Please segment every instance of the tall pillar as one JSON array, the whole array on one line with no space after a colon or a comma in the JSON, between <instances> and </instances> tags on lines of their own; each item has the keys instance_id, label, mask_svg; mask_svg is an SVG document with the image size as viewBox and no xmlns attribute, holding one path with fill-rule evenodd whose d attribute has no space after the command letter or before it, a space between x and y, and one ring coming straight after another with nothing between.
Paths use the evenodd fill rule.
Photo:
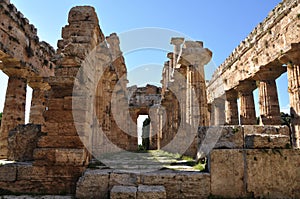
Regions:
<instances>
[{"instance_id":1,"label":"tall pillar","mask_svg":"<svg viewBox=\"0 0 300 199\"><path fill-rule=\"evenodd\" d=\"M277 88L275 79L271 80L266 80L260 81L259 86L259 95L260 115L260 124L269 125L279 125L281 124L280 111L278 99Z\"/></svg>"},{"instance_id":2,"label":"tall pillar","mask_svg":"<svg viewBox=\"0 0 300 199\"><path fill-rule=\"evenodd\" d=\"M280 58L280 61L285 64L287 64L288 87L289 96L290 100L290 111L291 117L292 139L292 143L294 148L300 148L300 74L300 45L298 44L294 44L296 45L292 45L292 49L287 53Z\"/></svg>"},{"instance_id":3,"label":"tall pillar","mask_svg":"<svg viewBox=\"0 0 300 199\"><path fill-rule=\"evenodd\" d=\"M283 68L281 63L275 62L277 63L270 63L267 65L262 69L255 74L254 79L258 81L259 81L259 94L260 116L260 124L265 125L280 125L281 123L280 110L277 91L276 80L280 75L286 71L286 69L284 66Z\"/></svg>"},{"instance_id":4,"label":"tall pillar","mask_svg":"<svg viewBox=\"0 0 300 199\"><path fill-rule=\"evenodd\" d=\"M224 99L220 98L216 98L218 99L214 99L213 106L214 104L214 125L224 125L225 121L225 103Z\"/></svg>"},{"instance_id":5,"label":"tall pillar","mask_svg":"<svg viewBox=\"0 0 300 199\"><path fill-rule=\"evenodd\" d=\"M237 102L238 94L235 90L231 90L226 92L225 107L225 123L228 125L237 125L239 124L238 111L238 107Z\"/></svg>"},{"instance_id":6,"label":"tall pillar","mask_svg":"<svg viewBox=\"0 0 300 199\"><path fill-rule=\"evenodd\" d=\"M253 91L256 87L256 82L254 81L246 81L241 83L238 88L240 96L240 115L241 125L253 125L257 124L256 117L254 100L253 93Z\"/></svg>"},{"instance_id":7,"label":"tall pillar","mask_svg":"<svg viewBox=\"0 0 300 199\"><path fill-rule=\"evenodd\" d=\"M46 106L46 91L50 89L50 87L48 84L48 83L40 81L31 81L30 83L29 81L29 86L33 89L32 96L30 112L29 122L35 124L44 124L44 118L43 113L45 112Z\"/></svg>"},{"instance_id":8,"label":"tall pillar","mask_svg":"<svg viewBox=\"0 0 300 199\"><path fill-rule=\"evenodd\" d=\"M10 130L16 127L17 125L26 123L25 122L25 112L26 98L26 94L27 80L23 78L11 76L9 78L7 87L5 103L3 112L3 116L1 125L0 138L0 159L4 159L7 158L8 135Z\"/></svg>"}]
</instances>

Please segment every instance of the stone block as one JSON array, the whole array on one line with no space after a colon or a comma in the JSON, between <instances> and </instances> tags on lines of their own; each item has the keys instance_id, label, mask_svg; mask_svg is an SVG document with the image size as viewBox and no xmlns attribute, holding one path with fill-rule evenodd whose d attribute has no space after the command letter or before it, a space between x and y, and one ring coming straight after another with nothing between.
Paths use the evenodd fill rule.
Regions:
<instances>
[{"instance_id":1,"label":"stone block","mask_svg":"<svg viewBox=\"0 0 300 199\"><path fill-rule=\"evenodd\" d=\"M168 170L161 170L163 171L158 171L146 173L141 174L141 184L151 186L155 186L160 185L165 187L166 193L167 198L179 198L177 197L186 198L208 198L210 194L211 187L210 186L210 174L206 173L192 172L185 172L181 171L179 172Z\"/></svg>"},{"instance_id":2,"label":"stone block","mask_svg":"<svg viewBox=\"0 0 300 199\"><path fill-rule=\"evenodd\" d=\"M285 135L279 135L261 134L247 134L249 135L245 135L245 148L250 149L251 149L272 148L280 148L282 149L286 148L290 148L291 144L290 143L290 137Z\"/></svg>"},{"instance_id":3,"label":"stone block","mask_svg":"<svg viewBox=\"0 0 300 199\"><path fill-rule=\"evenodd\" d=\"M154 186L140 185L138 186L137 199L154 199L152 198L159 199L165 199L166 197L166 191L164 186Z\"/></svg>"},{"instance_id":4,"label":"stone block","mask_svg":"<svg viewBox=\"0 0 300 199\"><path fill-rule=\"evenodd\" d=\"M251 134L266 134L277 135L279 134L289 136L289 128L286 126L272 126L264 125L266 126L256 125L246 125L242 126L244 130L244 134L245 136Z\"/></svg>"},{"instance_id":5,"label":"stone block","mask_svg":"<svg viewBox=\"0 0 300 199\"><path fill-rule=\"evenodd\" d=\"M44 136L40 138L38 142L38 147L43 148L80 148L84 148L84 146L79 136Z\"/></svg>"},{"instance_id":6,"label":"stone block","mask_svg":"<svg viewBox=\"0 0 300 199\"><path fill-rule=\"evenodd\" d=\"M113 199L136 199L137 197L137 188L133 186L114 186L111 191L110 194L110 198Z\"/></svg>"},{"instance_id":7,"label":"stone block","mask_svg":"<svg viewBox=\"0 0 300 199\"><path fill-rule=\"evenodd\" d=\"M76 193L76 198L80 199L91 198L108 198L109 188L109 181L110 177L109 177L111 170L88 170L90 169L86 170L83 176L79 178L79 181L77 182Z\"/></svg>"},{"instance_id":8,"label":"stone block","mask_svg":"<svg viewBox=\"0 0 300 199\"><path fill-rule=\"evenodd\" d=\"M247 162L246 166L247 170L247 191L254 194L253 197L256 198L300 198L300 150L274 149L260 149L255 150L247 150Z\"/></svg>"},{"instance_id":9,"label":"stone block","mask_svg":"<svg viewBox=\"0 0 300 199\"><path fill-rule=\"evenodd\" d=\"M16 177L18 181L27 180L31 180L32 178L33 171L33 167L31 163L17 163L17 175Z\"/></svg>"},{"instance_id":10,"label":"stone block","mask_svg":"<svg viewBox=\"0 0 300 199\"><path fill-rule=\"evenodd\" d=\"M0 166L0 181L3 182L11 182L16 181L17 172L17 168L16 164L5 164L7 165Z\"/></svg>"},{"instance_id":11,"label":"stone block","mask_svg":"<svg viewBox=\"0 0 300 199\"><path fill-rule=\"evenodd\" d=\"M82 166L85 164L87 157L87 152L83 149L74 149L56 148L58 149L50 148L39 148L34 151L34 156L35 162L34 160L34 165L41 165L39 166L48 165L59 165Z\"/></svg>"},{"instance_id":12,"label":"stone block","mask_svg":"<svg viewBox=\"0 0 300 199\"><path fill-rule=\"evenodd\" d=\"M42 136L41 130L41 126L39 125L29 124L27 125L20 125L18 126L14 129L9 132L8 143L8 160L21 161L29 161L33 160L33 152L37 146L38 139Z\"/></svg>"},{"instance_id":13,"label":"stone block","mask_svg":"<svg viewBox=\"0 0 300 199\"><path fill-rule=\"evenodd\" d=\"M138 175L134 173L118 172L112 172L110 176L110 188L113 188L111 187L117 185L132 186L137 186L140 180Z\"/></svg>"},{"instance_id":14,"label":"stone block","mask_svg":"<svg viewBox=\"0 0 300 199\"><path fill-rule=\"evenodd\" d=\"M175 179L178 181L176 182L181 182L180 191L181 194L183 198L207 198L210 196L211 190L211 178L209 173L191 172L178 172Z\"/></svg>"},{"instance_id":15,"label":"stone block","mask_svg":"<svg viewBox=\"0 0 300 199\"><path fill-rule=\"evenodd\" d=\"M67 111L63 110L62 111L56 110L49 110L44 113L44 115L45 121L48 122L58 123L63 122L72 122L74 121L72 112L71 110Z\"/></svg>"},{"instance_id":16,"label":"stone block","mask_svg":"<svg viewBox=\"0 0 300 199\"><path fill-rule=\"evenodd\" d=\"M242 149L244 145L243 130L243 128L239 126L222 126L220 127L200 127L198 131L198 139L199 137L198 143L200 147L210 146L214 148L215 149Z\"/></svg>"},{"instance_id":17,"label":"stone block","mask_svg":"<svg viewBox=\"0 0 300 199\"><path fill-rule=\"evenodd\" d=\"M245 191L244 177L245 155L243 150L228 149L221 149L217 150L213 150L211 153L211 164L210 162L211 170L211 194L217 196L221 196L227 198L231 198L244 197L246 196Z\"/></svg>"}]
</instances>

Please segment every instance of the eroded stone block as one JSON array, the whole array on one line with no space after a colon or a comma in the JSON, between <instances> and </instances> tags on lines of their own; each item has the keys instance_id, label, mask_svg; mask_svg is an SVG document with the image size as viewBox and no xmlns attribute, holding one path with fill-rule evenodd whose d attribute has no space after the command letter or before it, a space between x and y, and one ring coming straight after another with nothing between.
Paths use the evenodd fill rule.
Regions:
<instances>
[{"instance_id":1,"label":"eroded stone block","mask_svg":"<svg viewBox=\"0 0 300 199\"><path fill-rule=\"evenodd\" d=\"M254 193L253 197L278 198L300 198L300 150L274 149L264 149L256 150L247 150L247 163L246 167L247 171L247 191Z\"/></svg>"},{"instance_id":2,"label":"eroded stone block","mask_svg":"<svg viewBox=\"0 0 300 199\"><path fill-rule=\"evenodd\" d=\"M84 174L79 180L77 183L76 192L76 198L82 199L89 198L108 198L109 186L109 177L111 170L86 170Z\"/></svg>"},{"instance_id":3,"label":"eroded stone block","mask_svg":"<svg viewBox=\"0 0 300 199\"><path fill-rule=\"evenodd\" d=\"M114 186L111 191L110 194L110 198L113 199L136 199L137 197L137 188L133 186Z\"/></svg>"},{"instance_id":4,"label":"eroded stone block","mask_svg":"<svg viewBox=\"0 0 300 199\"><path fill-rule=\"evenodd\" d=\"M138 186L137 199L154 199L152 198L161 199L165 199L166 197L166 191L164 187L165 186L152 186L140 185Z\"/></svg>"},{"instance_id":5,"label":"eroded stone block","mask_svg":"<svg viewBox=\"0 0 300 199\"><path fill-rule=\"evenodd\" d=\"M290 141L290 137L285 135L278 135L260 134L253 134L251 135L249 134L245 136L245 148L250 149L269 148L280 148L282 149L291 147Z\"/></svg>"},{"instance_id":6,"label":"eroded stone block","mask_svg":"<svg viewBox=\"0 0 300 199\"><path fill-rule=\"evenodd\" d=\"M8 160L21 161L32 161L33 159L33 151L36 149L38 140L42 135L41 130L41 126L39 125L27 124L29 125L20 125L18 126L14 129L10 131L8 141Z\"/></svg>"},{"instance_id":7,"label":"eroded stone block","mask_svg":"<svg viewBox=\"0 0 300 199\"><path fill-rule=\"evenodd\" d=\"M16 164L8 164L6 165L0 166L0 181L5 182L12 182L16 180L17 172L17 168Z\"/></svg>"},{"instance_id":8,"label":"eroded stone block","mask_svg":"<svg viewBox=\"0 0 300 199\"><path fill-rule=\"evenodd\" d=\"M198 131L198 139L199 137L198 143L200 147L205 145L209 145L214 144L213 148L216 149L242 149L244 145L243 134L243 128L240 126L222 126L220 127L200 127Z\"/></svg>"},{"instance_id":9,"label":"eroded stone block","mask_svg":"<svg viewBox=\"0 0 300 199\"><path fill-rule=\"evenodd\" d=\"M244 171L245 159L243 150L221 149L211 151L211 194L217 196L227 197L231 198L242 197L246 196L245 192L244 175L245 169Z\"/></svg>"}]
</instances>

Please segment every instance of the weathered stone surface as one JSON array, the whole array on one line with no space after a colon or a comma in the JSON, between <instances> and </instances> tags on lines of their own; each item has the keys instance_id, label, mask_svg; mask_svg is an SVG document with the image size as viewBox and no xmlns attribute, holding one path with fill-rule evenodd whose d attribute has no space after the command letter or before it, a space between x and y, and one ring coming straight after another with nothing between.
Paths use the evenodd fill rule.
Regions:
<instances>
[{"instance_id":1,"label":"weathered stone surface","mask_svg":"<svg viewBox=\"0 0 300 199\"><path fill-rule=\"evenodd\" d=\"M27 124L29 125L20 125L18 126L14 129L10 131L8 141L8 160L23 161L32 161L33 159L33 153L37 146L38 140L42 135L41 130L41 126L39 125Z\"/></svg>"},{"instance_id":2,"label":"weathered stone surface","mask_svg":"<svg viewBox=\"0 0 300 199\"><path fill-rule=\"evenodd\" d=\"M7 88L4 108L3 113L3 117L1 123L0 132L1 130L0 137L0 158L3 159L7 158L8 148L8 141L9 131L16 127L17 125L26 123L25 122L25 115L26 93L26 86L27 80L23 78L17 77L10 77L8 83Z\"/></svg>"},{"instance_id":3,"label":"weathered stone surface","mask_svg":"<svg viewBox=\"0 0 300 199\"><path fill-rule=\"evenodd\" d=\"M253 193L253 197L278 198L300 198L300 174L299 170L300 164L300 150L291 150L271 149L268 150L246 150L247 155L246 159L247 163L246 167L247 171L247 192Z\"/></svg>"},{"instance_id":4,"label":"weathered stone surface","mask_svg":"<svg viewBox=\"0 0 300 199\"><path fill-rule=\"evenodd\" d=\"M268 125L264 126L256 125L244 125L243 127L245 136L249 134L261 134L278 135L284 135L288 136L290 135L289 130L290 129L286 126L272 126Z\"/></svg>"},{"instance_id":5,"label":"weathered stone surface","mask_svg":"<svg viewBox=\"0 0 300 199\"><path fill-rule=\"evenodd\" d=\"M15 6L8 1L1 1L1 10L0 17L2 22L1 27L0 34L1 38L0 43L0 54L1 60L4 64L2 70L9 76L16 76L20 77L27 78L42 76L48 76L53 75L53 64L50 60L50 57L54 55L54 48L45 42L40 42L37 33L37 29L31 24L30 24L28 19L24 17L22 13L17 10Z\"/></svg>"},{"instance_id":6,"label":"weathered stone surface","mask_svg":"<svg viewBox=\"0 0 300 199\"><path fill-rule=\"evenodd\" d=\"M138 187L139 185L154 186L161 186L165 187L166 193L167 198L207 198L210 194L210 174L206 173L192 172L177 172L169 170L150 172L151 173L131 174L126 174L118 172L114 172L111 170L87 170L83 176L80 179L77 185L76 197L81 198L97 198L99 193L95 190L103 190L106 194L110 190L117 186L130 187ZM165 195L163 194L159 194L160 197ZM153 192L152 194L157 194Z\"/></svg>"},{"instance_id":7,"label":"weathered stone surface","mask_svg":"<svg viewBox=\"0 0 300 199\"><path fill-rule=\"evenodd\" d=\"M39 148L34 151L34 164L43 166L47 165L47 164L52 166L54 165L67 166L65 165L74 166L83 166L86 164L87 156L85 149L80 149L54 148Z\"/></svg>"},{"instance_id":8,"label":"weathered stone surface","mask_svg":"<svg viewBox=\"0 0 300 199\"><path fill-rule=\"evenodd\" d=\"M243 128L240 126L223 126L219 127L199 127L198 134L198 144L200 149L202 147L201 146L214 144L213 148L216 149L220 149L224 148L231 149L242 149L244 146L244 141Z\"/></svg>"},{"instance_id":9,"label":"weathered stone surface","mask_svg":"<svg viewBox=\"0 0 300 199\"><path fill-rule=\"evenodd\" d=\"M141 184L146 185L159 185L164 186L166 190L167 198L206 198L210 195L211 191L210 180L210 174L206 173L192 172L182 172L170 171L166 170L164 171L160 171L142 174L141 175Z\"/></svg>"},{"instance_id":10,"label":"weathered stone surface","mask_svg":"<svg viewBox=\"0 0 300 199\"><path fill-rule=\"evenodd\" d=\"M8 164L6 165L0 166L0 181L5 182L12 182L16 181L17 173L17 166L14 164Z\"/></svg>"},{"instance_id":11,"label":"weathered stone surface","mask_svg":"<svg viewBox=\"0 0 300 199\"><path fill-rule=\"evenodd\" d=\"M3 195L5 196L0 196L4 199L70 199L74 198L72 196L68 196L54 195L43 195L39 196L23 195Z\"/></svg>"},{"instance_id":12,"label":"weathered stone surface","mask_svg":"<svg viewBox=\"0 0 300 199\"><path fill-rule=\"evenodd\" d=\"M86 170L84 174L79 180L77 183L76 190L76 198L82 199L89 198L108 198L109 186L110 174L111 170Z\"/></svg>"},{"instance_id":13,"label":"weathered stone surface","mask_svg":"<svg viewBox=\"0 0 300 199\"><path fill-rule=\"evenodd\" d=\"M282 149L287 148L291 148L291 146L290 137L285 135L279 135L261 134L249 134L245 136L245 148L250 149L268 148L272 149L273 148L280 148Z\"/></svg>"},{"instance_id":14,"label":"weathered stone surface","mask_svg":"<svg viewBox=\"0 0 300 199\"><path fill-rule=\"evenodd\" d=\"M136 199L137 197L137 187L131 186L114 186L111 191L110 194L110 198L113 199Z\"/></svg>"},{"instance_id":15,"label":"weathered stone surface","mask_svg":"<svg viewBox=\"0 0 300 199\"><path fill-rule=\"evenodd\" d=\"M140 179L138 175L133 173L115 172L114 172L110 174L110 180L109 185L110 183L110 188L112 188L112 186L116 185L133 186L137 186L140 181Z\"/></svg>"},{"instance_id":16,"label":"weathered stone surface","mask_svg":"<svg viewBox=\"0 0 300 199\"><path fill-rule=\"evenodd\" d=\"M245 168L245 155L243 150L233 150L226 149L222 150L213 150L211 153L211 164L210 162L211 170L210 168L211 175L211 195L226 197L231 198L244 197L246 196L245 185L245 180L244 176Z\"/></svg>"},{"instance_id":17,"label":"weathered stone surface","mask_svg":"<svg viewBox=\"0 0 300 199\"><path fill-rule=\"evenodd\" d=\"M166 199L166 191L164 187L162 186L153 186L139 185L138 187L137 198L140 199L151 199L155 198L160 199Z\"/></svg>"}]
</instances>

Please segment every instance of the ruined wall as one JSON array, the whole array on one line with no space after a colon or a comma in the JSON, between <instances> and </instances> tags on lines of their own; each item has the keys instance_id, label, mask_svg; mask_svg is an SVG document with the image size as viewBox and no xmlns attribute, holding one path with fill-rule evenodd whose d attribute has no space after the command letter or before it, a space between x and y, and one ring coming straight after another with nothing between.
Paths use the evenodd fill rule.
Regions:
<instances>
[{"instance_id":1,"label":"ruined wall","mask_svg":"<svg viewBox=\"0 0 300 199\"><path fill-rule=\"evenodd\" d=\"M299 33L300 29L299 12L300 8L299 1L295 0L285 0L271 11L266 19L255 28L248 36L217 69L208 85L208 100L212 107L211 114L211 125L225 124L234 125L239 124L238 114L237 99L240 98L240 124L247 125L256 125L256 113L255 109L259 108L260 112L260 124L265 125L276 125L280 124L280 110L276 83L276 79L282 74L287 71L289 84L288 89L290 96L291 115L292 115L293 144L295 148L299 148L299 108L297 104L299 93L299 77L295 75L299 69L299 44L300 40ZM255 107L253 96L253 92L257 87L259 90L259 107Z\"/></svg>"},{"instance_id":2,"label":"ruined wall","mask_svg":"<svg viewBox=\"0 0 300 199\"><path fill-rule=\"evenodd\" d=\"M44 77L54 76L54 64L52 63L50 58L54 55L54 50L48 43L39 40L36 28L15 8L16 7L7 0L0 2L0 16L1 20L0 27L0 69L9 77L4 108L3 113L2 124L0 132L0 158L7 158L7 145L8 131L20 124L25 124L25 118L26 88L27 84L33 88L35 94L36 94L38 89L40 91L47 89ZM33 103L32 109L44 110L45 106L39 103ZM36 101L36 96L34 94L32 101ZM32 114L32 118L34 118L34 114Z\"/></svg>"}]
</instances>

